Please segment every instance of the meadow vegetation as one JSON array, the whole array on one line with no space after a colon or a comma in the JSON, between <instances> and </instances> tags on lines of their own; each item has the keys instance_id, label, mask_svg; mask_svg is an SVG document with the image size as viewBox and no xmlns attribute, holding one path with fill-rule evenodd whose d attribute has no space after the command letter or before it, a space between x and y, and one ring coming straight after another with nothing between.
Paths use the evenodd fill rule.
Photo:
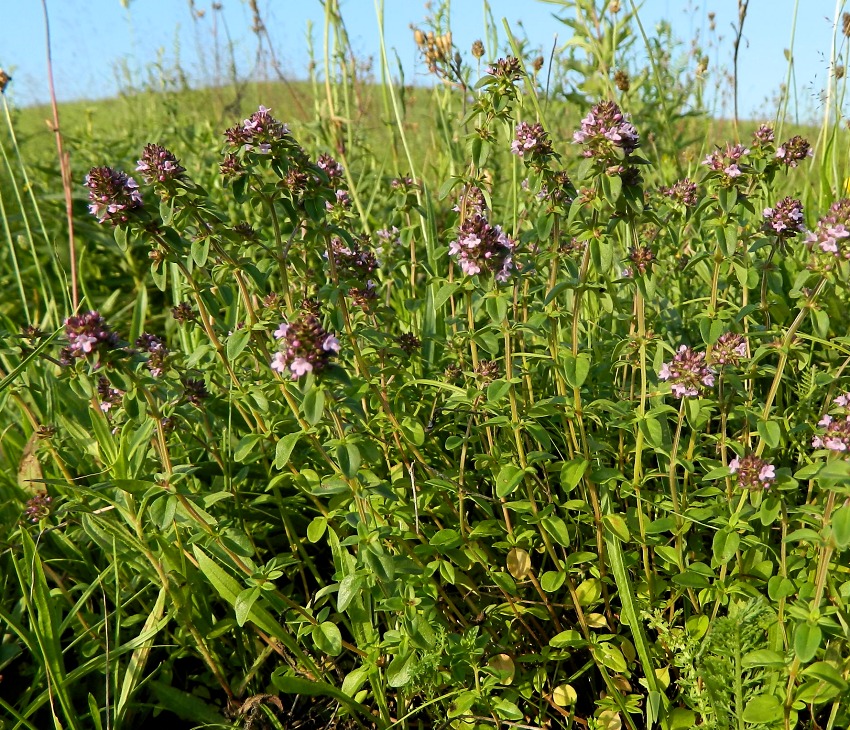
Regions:
<instances>
[{"instance_id":1,"label":"meadow vegetation","mask_svg":"<svg viewBox=\"0 0 850 730\"><path fill-rule=\"evenodd\" d=\"M341 728L820 729L850 725L850 340L847 315L850 244L847 137L840 120L843 72L832 75L821 127L791 126L785 98L772 119L718 122L706 111L707 61L699 46L676 45L668 27L644 28L630 3L564 0L551 4L576 42L545 58L500 23L471 49L456 49L443 5L413 35L434 86L400 85L383 44L370 71L354 58L335 1L327 1L327 60L303 83L250 82L189 91L173 79L108 101L61 105L62 131L71 166L71 218L44 109L4 108L0 178L0 329L0 729ZM838 19L835 58L849 43Z\"/></svg>"}]
</instances>

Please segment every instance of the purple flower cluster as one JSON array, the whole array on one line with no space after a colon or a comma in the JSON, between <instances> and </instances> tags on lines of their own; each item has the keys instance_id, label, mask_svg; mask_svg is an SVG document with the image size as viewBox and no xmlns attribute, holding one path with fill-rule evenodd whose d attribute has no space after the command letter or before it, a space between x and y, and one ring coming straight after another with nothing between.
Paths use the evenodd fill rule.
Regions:
<instances>
[{"instance_id":1,"label":"purple flower cluster","mask_svg":"<svg viewBox=\"0 0 850 730\"><path fill-rule=\"evenodd\" d=\"M177 180L183 177L185 170L180 164L174 154L167 149L157 144L149 144L144 147L142 157L138 161L136 171L141 173L143 180L148 184L164 183Z\"/></svg>"},{"instance_id":2,"label":"purple flower cluster","mask_svg":"<svg viewBox=\"0 0 850 730\"><path fill-rule=\"evenodd\" d=\"M721 335L715 343L708 358L709 362L712 366L736 366L747 354L747 346L745 338L742 335L729 332Z\"/></svg>"},{"instance_id":3,"label":"purple flower cluster","mask_svg":"<svg viewBox=\"0 0 850 730\"><path fill-rule=\"evenodd\" d=\"M516 244L502 230L498 225L492 226L483 215L476 214L465 219L459 228L458 239L450 243L449 254L456 258L464 274L471 276L488 272L492 273L498 282L507 282L514 267L513 254Z\"/></svg>"},{"instance_id":4,"label":"purple flower cluster","mask_svg":"<svg viewBox=\"0 0 850 730\"><path fill-rule=\"evenodd\" d=\"M752 146L755 148L760 148L769 146L773 144L775 140L774 131L770 125L765 124L761 124L753 134L752 139Z\"/></svg>"},{"instance_id":5,"label":"purple flower cluster","mask_svg":"<svg viewBox=\"0 0 850 730\"><path fill-rule=\"evenodd\" d=\"M463 216L468 218L474 215L484 215L487 209L487 205L485 197L481 189L473 185L462 185L457 203L453 208L454 212L459 212Z\"/></svg>"},{"instance_id":6,"label":"purple flower cluster","mask_svg":"<svg viewBox=\"0 0 850 730\"><path fill-rule=\"evenodd\" d=\"M166 368L169 351L164 342L161 338L155 335L147 333L143 333L136 341L135 345L139 350L148 354L147 367L153 377L156 378L161 377Z\"/></svg>"},{"instance_id":7,"label":"purple flower cluster","mask_svg":"<svg viewBox=\"0 0 850 730\"><path fill-rule=\"evenodd\" d=\"M540 123L530 124L526 122L520 122L516 127L514 140L511 145L511 152L530 164L541 163L553 155L552 143L548 138L548 134Z\"/></svg>"},{"instance_id":8,"label":"purple flower cluster","mask_svg":"<svg viewBox=\"0 0 850 730\"><path fill-rule=\"evenodd\" d=\"M706 365L704 353L699 353L682 344L671 362L663 364L659 372L659 379L671 382L671 390L676 397L681 398L688 396L698 396L704 387L712 387L714 383L714 372Z\"/></svg>"},{"instance_id":9,"label":"purple flower cluster","mask_svg":"<svg viewBox=\"0 0 850 730\"><path fill-rule=\"evenodd\" d=\"M97 391L100 402L100 410L107 414L112 408L121 404L124 392L118 389L114 389L106 376L99 376L97 386Z\"/></svg>"},{"instance_id":10,"label":"purple flower cluster","mask_svg":"<svg viewBox=\"0 0 850 730\"><path fill-rule=\"evenodd\" d=\"M380 229L375 231L375 235L383 245L387 246L392 245L401 245L401 240L399 236L399 230L395 225L390 228Z\"/></svg>"},{"instance_id":11,"label":"purple flower cluster","mask_svg":"<svg viewBox=\"0 0 850 730\"><path fill-rule=\"evenodd\" d=\"M317 159L316 166L323 171L331 182L342 180L344 175L344 169L330 154L322 153Z\"/></svg>"},{"instance_id":12,"label":"purple flower cluster","mask_svg":"<svg viewBox=\"0 0 850 730\"><path fill-rule=\"evenodd\" d=\"M813 438L812 445L814 449L826 449L836 452L845 452L850 450L850 392L846 392L834 398L832 406L836 410L834 415L826 413L817 424L824 429L824 433Z\"/></svg>"},{"instance_id":13,"label":"purple flower cluster","mask_svg":"<svg viewBox=\"0 0 850 730\"><path fill-rule=\"evenodd\" d=\"M227 143L234 148L242 148L246 151L255 151L261 154L271 154L274 144L289 135L289 127L271 116L270 109L260 105L258 110L242 122L226 130L224 134Z\"/></svg>"},{"instance_id":14,"label":"purple flower cluster","mask_svg":"<svg viewBox=\"0 0 850 730\"><path fill-rule=\"evenodd\" d=\"M739 486L746 489L769 489L776 477L774 466L754 454L750 454L742 458L736 457L729 464L730 471L737 476Z\"/></svg>"},{"instance_id":15,"label":"purple flower cluster","mask_svg":"<svg viewBox=\"0 0 850 730\"><path fill-rule=\"evenodd\" d=\"M102 223L108 222L114 225L125 223L129 220L129 212L142 207L143 203L136 181L124 173L109 167L93 167L85 177L85 185L89 191L89 211Z\"/></svg>"},{"instance_id":16,"label":"purple flower cluster","mask_svg":"<svg viewBox=\"0 0 850 730\"><path fill-rule=\"evenodd\" d=\"M52 499L45 490L40 490L27 501L24 513L24 518L33 524L37 524L40 520L49 516L51 509Z\"/></svg>"},{"instance_id":17,"label":"purple flower cluster","mask_svg":"<svg viewBox=\"0 0 850 730\"><path fill-rule=\"evenodd\" d=\"M282 323L274 333L274 337L281 342L283 349L273 355L270 367L281 374L288 368L293 381L310 372L319 373L328 365L332 356L340 352L340 341L333 335L325 331L317 317L310 313L302 312L292 324Z\"/></svg>"},{"instance_id":18,"label":"purple flower cluster","mask_svg":"<svg viewBox=\"0 0 850 730\"><path fill-rule=\"evenodd\" d=\"M820 218L814 230L807 233L806 242L809 248L828 254L840 259L850 259L850 216L850 199L846 198L832 203L826 215Z\"/></svg>"},{"instance_id":19,"label":"purple flower cluster","mask_svg":"<svg viewBox=\"0 0 850 730\"><path fill-rule=\"evenodd\" d=\"M499 59L487 68L487 73L499 79L510 81L519 80L522 76L522 69L519 60L515 57L509 56L506 58Z\"/></svg>"},{"instance_id":20,"label":"purple flower cluster","mask_svg":"<svg viewBox=\"0 0 850 730\"><path fill-rule=\"evenodd\" d=\"M805 231L803 204L798 200L790 197L786 197L778 202L773 208L765 208L763 212L764 222L764 230L774 234L783 239L793 238L800 232Z\"/></svg>"},{"instance_id":21,"label":"purple flower cluster","mask_svg":"<svg viewBox=\"0 0 850 730\"><path fill-rule=\"evenodd\" d=\"M796 167L802 160L814 154L808 141L797 134L777 148L775 157L787 167Z\"/></svg>"},{"instance_id":22,"label":"purple flower cluster","mask_svg":"<svg viewBox=\"0 0 850 730\"><path fill-rule=\"evenodd\" d=\"M629 254L629 258L633 266L629 268L629 272L628 276L632 276L635 271L644 276L651 264L655 260L655 256L650 247L647 246L631 247Z\"/></svg>"},{"instance_id":23,"label":"purple flower cluster","mask_svg":"<svg viewBox=\"0 0 850 730\"><path fill-rule=\"evenodd\" d=\"M668 188L661 188L661 193L673 201L681 204L687 207L694 207L697 203L697 185L687 177L678 181Z\"/></svg>"},{"instance_id":24,"label":"purple flower cluster","mask_svg":"<svg viewBox=\"0 0 850 730\"><path fill-rule=\"evenodd\" d=\"M614 101L603 101L593 106L587 116L582 120L580 130L574 131L573 138L576 143L586 145L581 155L588 158L594 158L607 163L615 162L621 159L623 153L627 156L634 152L640 145L639 133Z\"/></svg>"},{"instance_id":25,"label":"purple flower cluster","mask_svg":"<svg viewBox=\"0 0 850 730\"><path fill-rule=\"evenodd\" d=\"M378 261L373 251L364 245L368 241L368 237L364 239L355 239L348 243L335 236L331 241L331 249L337 275L340 280L353 280L364 281L378 268Z\"/></svg>"},{"instance_id":26,"label":"purple flower cluster","mask_svg":"<svg viewBox=\"0 0 850 730\"><path fill-rule=\"evenodd\" d=\"M708 154L702 164L708 166L711 171L721 173L727 180L736 178L743 174L738 164L742 157L750 153L749 149L740 144L731 145L728 142L725 150L718 149Z\"/></svg>"},{"instance_id":27,"label":"purple flower cluster","mask_svg":"<svg viewBox=\"0 0 850 730\"><path fill-rule=\"evenodd\" d=\"M93 310L87 313L68 317L64 323L68 345L62 349L60 356L60 363L67 365L75 359L84 358L89 355L103 350L113 349L118 343L118 336L111 331L105 319L97 312Z\"/></svg>"}]
</instances>

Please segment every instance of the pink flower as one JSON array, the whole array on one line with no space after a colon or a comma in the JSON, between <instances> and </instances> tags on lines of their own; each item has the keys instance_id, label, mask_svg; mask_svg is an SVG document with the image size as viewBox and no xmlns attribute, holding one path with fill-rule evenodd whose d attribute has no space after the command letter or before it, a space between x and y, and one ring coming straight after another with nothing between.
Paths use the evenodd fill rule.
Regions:
<instances>
[{"instance_id":1,"label":"pink flower","mask_svg":"<svg viewBox=\"0 0 850 730\"><path fill-rule=\"evenodd\" d=\"M286 323L281 323L277 330L272 334L276 339L280 339L285 338L289 330L289 325Z\"/></svg>"}]
</instances>

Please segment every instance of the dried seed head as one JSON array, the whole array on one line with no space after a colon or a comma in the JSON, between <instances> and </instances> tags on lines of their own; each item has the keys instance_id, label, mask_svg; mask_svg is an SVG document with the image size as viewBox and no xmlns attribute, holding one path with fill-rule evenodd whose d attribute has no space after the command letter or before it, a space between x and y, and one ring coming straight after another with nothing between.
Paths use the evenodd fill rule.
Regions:
<instances>
[{"instance_id":1,"label":"dried seed head","mask_svg":"<svg viewBox=\"0 0 850 730\"><path fill-rule=\"evenodd\" d=\"M615 84L619 90L625 92L629 91L630 87L630 79L627 73L623 70L619 70L615 72L614 79Z\"/></svg>"},{"instance_id":2,"label":"dried seed head","mask_svg":"<svg viewBox=\"0 0 850 730\"><path fill-rule=\"evenodd\" d=\"M9 83L13 78L0 67L0 93L4 93Z\"/></svg>"},{"instance_id":3,"label":"dried seed head","mask_svg":"<svg viewBox=\"0 0 850 730\"><path fill-rule=\"evenodd\" d=\"M539 72L542 68L544 64L544 57L541 55L535 58L532 63L532 66L535 73Z\"/></svg>"},{"instance_id":4,"label":"dried seed head","mask_svg":"<svg viewBox=\"0 0 850 730\"><path fill-rule=\"evenodd\" d=\"M845 12L842 18L842 29L843 33L846 37L850 37L850 13Z\"/></svg>"},{"instance_id":5,"label":"dried seed head","mask_svg":"<svg viewBox=\"0 0 850 730\"><path fill-rule=\"evenodd\" d=\"M414 39L416 43L420 47L424 45L426 40L425 34L419 29L414 29Z\"/></svg>"},{"instance_id":6,"label":"dried seed head","mask_svg":"<svg viewBox=\"0 0 850 730\"><path fill-rule=\"evenodd\" d=\"M473 56L477 59L479 59L485 55L485 49L482 40L477 40L473 42L471 51Z\"/></svg>"}]
</instances>

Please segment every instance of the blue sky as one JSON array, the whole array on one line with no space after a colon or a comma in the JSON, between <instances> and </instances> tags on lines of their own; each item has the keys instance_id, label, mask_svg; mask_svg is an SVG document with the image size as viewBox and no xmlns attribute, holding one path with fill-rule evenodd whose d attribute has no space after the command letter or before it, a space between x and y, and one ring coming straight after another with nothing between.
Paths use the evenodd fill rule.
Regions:
<instances>
[{"instance_id":1,"label":"blue sky","mask_svg":"<svg viewBox=\"0 0 850 730\"><path fill-rule=\"evenodd\" d=\"M183 67L195 78L215 77L211 38L215 29L223 39L225 25L234 43L236 62L242 74L252 70L257 41L250 30L251 16L247 0L220 0L222 11L211 11L212 0L195 0L195 6L207 14L195 24L191 18L188 0L130 0L127 8L121 0L48 0L57 90L60 99L93 98L114 94L128 74L138 83L146 77L146 70L157 61L171 67L178 54ZM751 0L740 58L740 103L742 115L758 119L770 115L769 100L775 97L788 69L784 53L789 46L795 0ZM40 0L0 0L0 66L14 73L10 97L20 105L48 100L44 43L44 27ZM806 117L817 113L819 94L826 84L836 0L800 0L794 51L800 113ZM687 41L699 33L704 46L710 37L708 13L713 11L721 48L710 53L712 68L730 63L732 30L737 0L644 0L640 15L649 34L661 18L670 21L677 37ZM319 0L258 0L283 68L293 79L307 75L307 30L310 20L317 53L321 54L323 11ZM519 21L532 44L551 50L556 32L560 43L567 41L568 28L551 17L559 6L537 0L489 0L498 25L505 16L515 29ZM407 80L426 82L416 55L409 25L420 23L427 13L422 0L385 0L387 40L401 58ZM378 54L378 36L374 0L340 0L354 49L364 56ZM464 50L484 34L484 0L452 0L452 26L456 45ZM837 0L839 13L845 0Z\"/></svg>"}]
</instances>

